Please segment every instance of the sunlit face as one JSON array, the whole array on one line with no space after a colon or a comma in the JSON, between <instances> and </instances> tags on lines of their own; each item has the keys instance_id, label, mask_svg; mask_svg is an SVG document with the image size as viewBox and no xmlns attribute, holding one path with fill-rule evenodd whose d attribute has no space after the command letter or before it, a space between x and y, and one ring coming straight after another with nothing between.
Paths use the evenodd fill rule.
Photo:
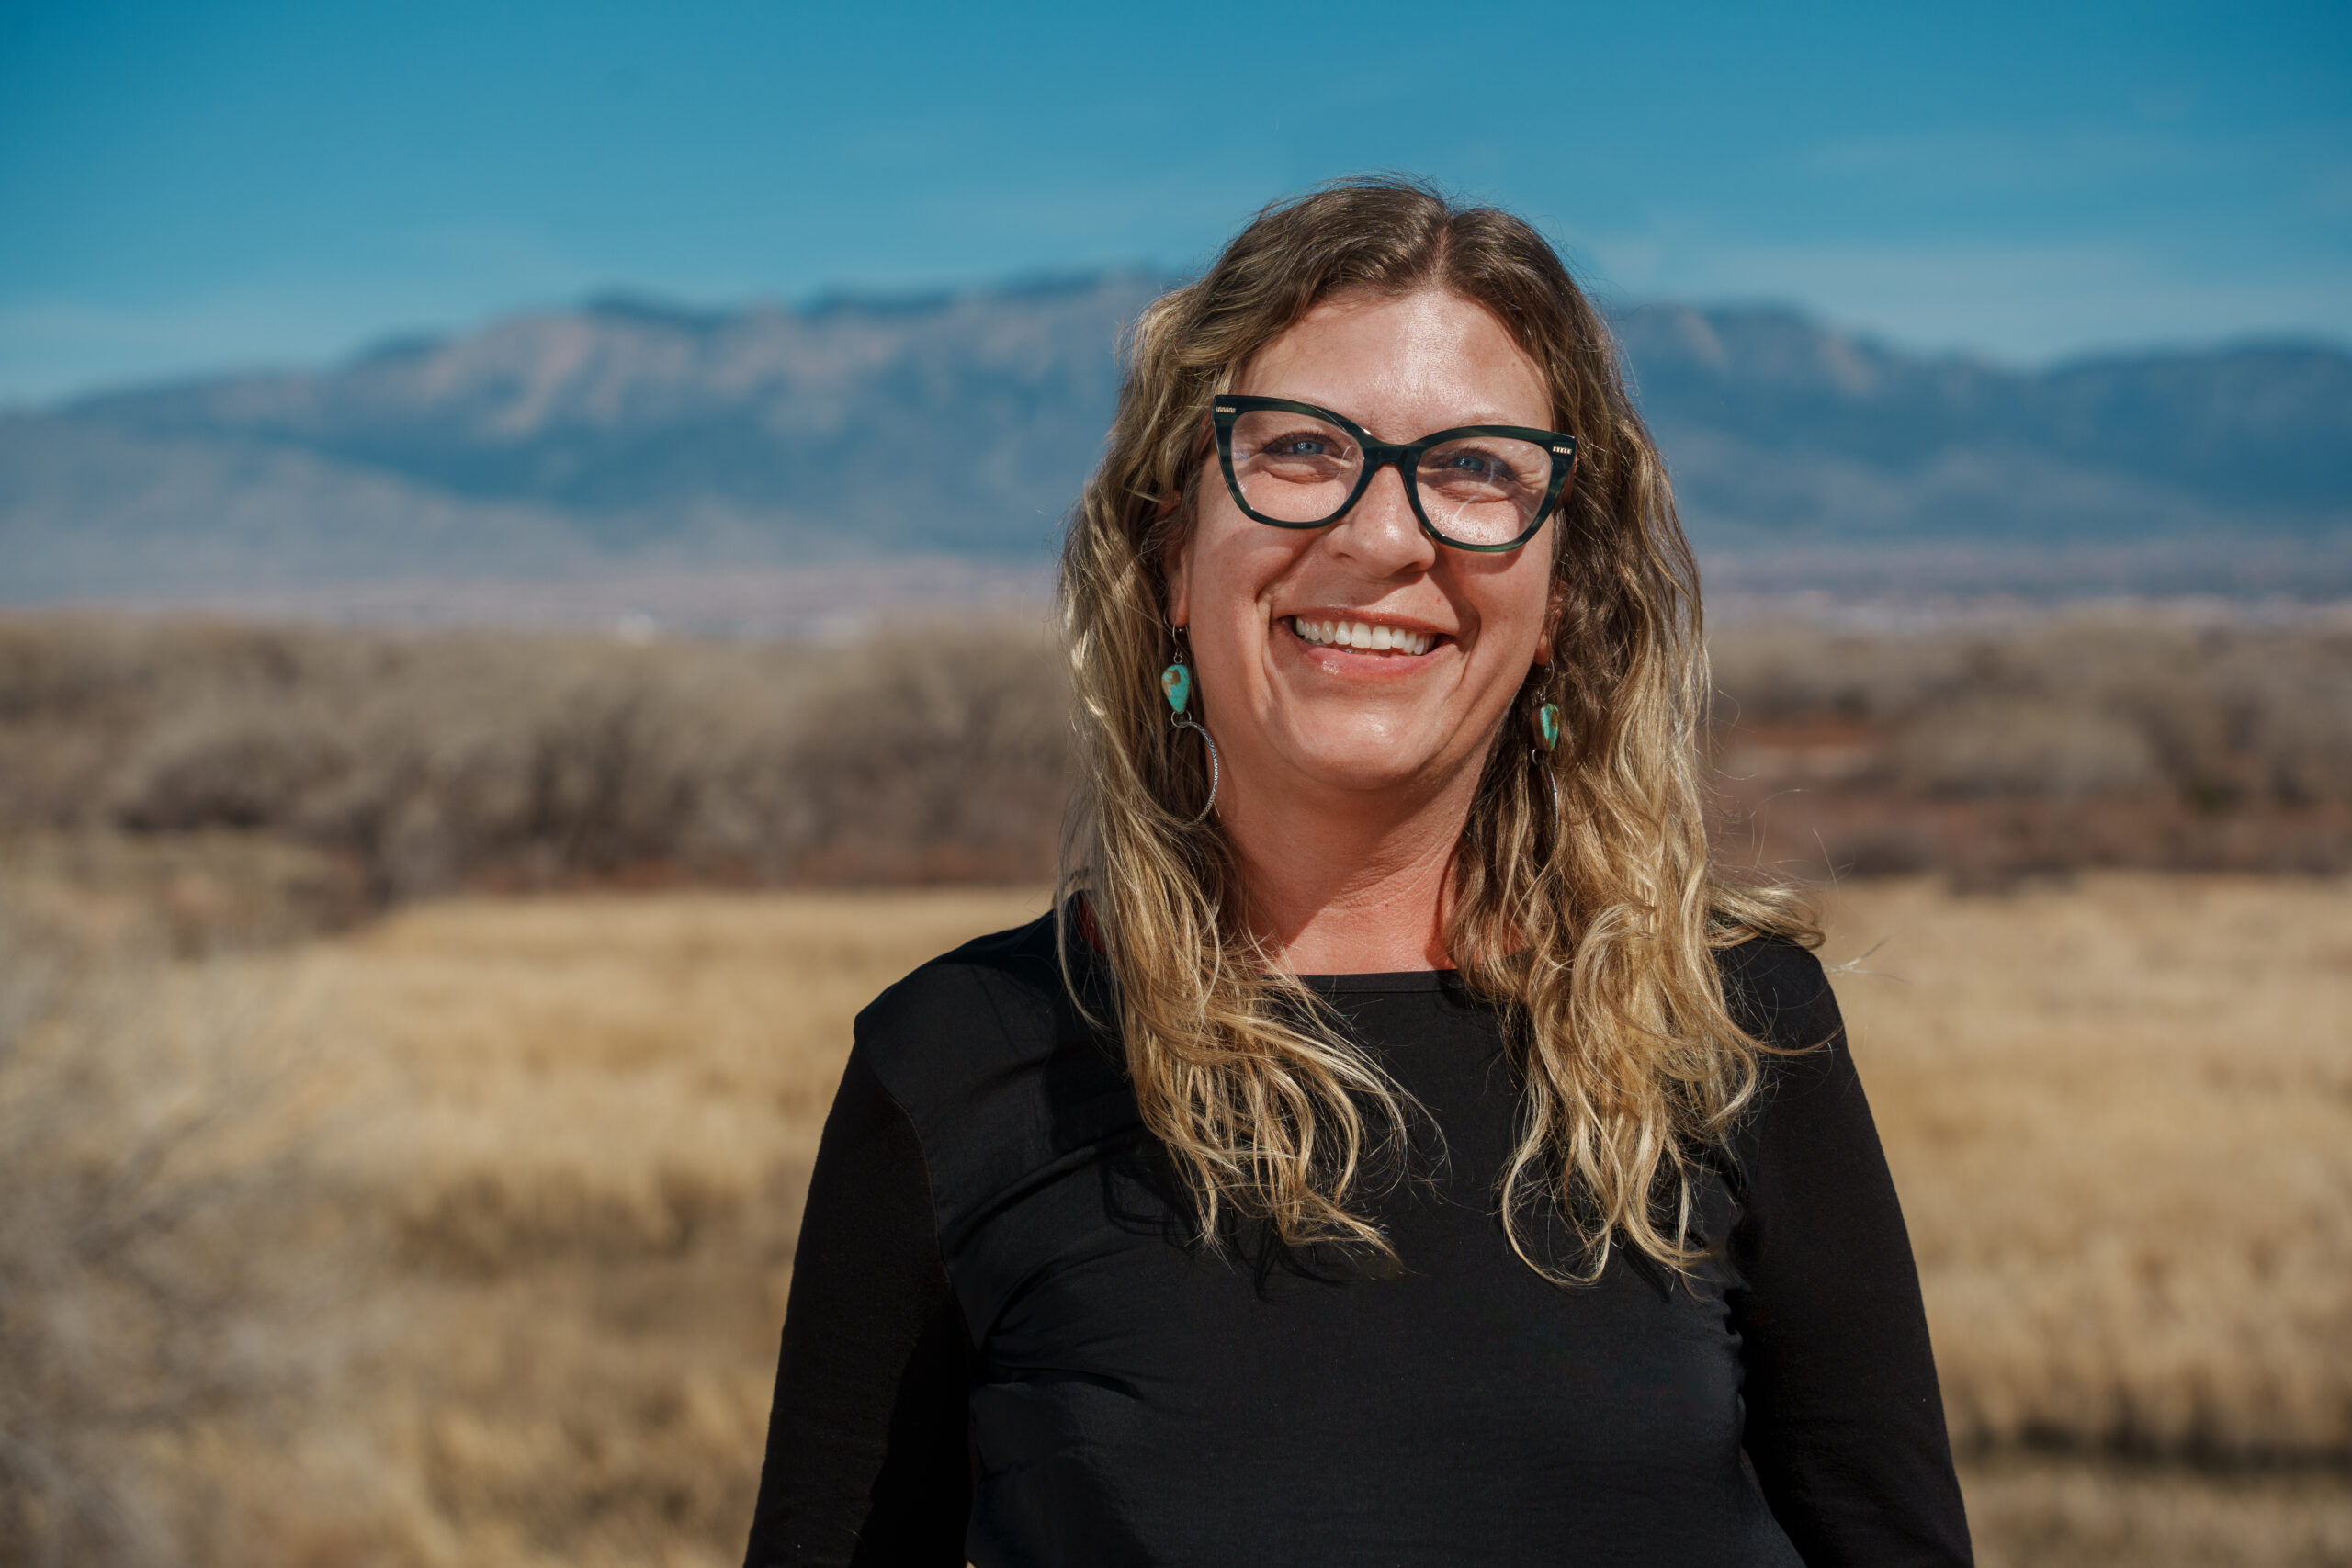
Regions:
<instances>
[{"instance_id":1,"label":"sunlit face","mask_svg":"<svg viewBox=\"0 0 2352 1568\"><path fill-rule=\"evenodd\" d=\"M1170 620L1187 627L1206 718L1236 788L1313 792L1432 792L1473 771L1545 644L1553 523L1510 554L1478 554L1442 546L1419 528L1398 471L1385 468L1351 510L1329 527L1296 531L1255 523L1235 505L1212 455L1199 482L1196 523L1170 562ZM1325 302L1253 356L1232 390L1310 402L1346 416L1382 442L1403 443L1453 426L1490 423L1551 428L1554 415L1543 374L1485 308L1431 289L1398 298L1348 294ZM1386 629L1389 648L1367 649L1324 641L1334 622Z\"/></svg>"}]
</instances>

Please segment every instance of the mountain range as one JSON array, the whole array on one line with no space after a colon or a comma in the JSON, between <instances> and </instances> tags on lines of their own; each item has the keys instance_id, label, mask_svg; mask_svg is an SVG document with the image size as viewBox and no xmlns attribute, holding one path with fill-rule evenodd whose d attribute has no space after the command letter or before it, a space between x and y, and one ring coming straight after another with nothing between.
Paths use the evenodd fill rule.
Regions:
<instances>
[{"instance_id":1,"label":"mountain range","mask_svg":"<svg viewBox=\"0 0 2352 1568\"><path fill-rule=\"evenodd\" d=\"M504 319L468 333L390 342L329 368L224 375L118 389L0 417L0 600L170 594L414 580L543 580L626 570L726 570L919 556L1040 560L1099 450L1117 387L1119 333L1166 278L1114 272L943 294L699 311L626 297ZM2088 357L2034 371L1904 351L1781 308L1648 305L1613 320L1639 400L1666 455L1693 539L1710 558L1769 580L1775 562L1949 579L1954 563L2052 562L2129 589L2165 576L2197 587L2352 588L2352 353L2322 342L2277 342Z\"/></svg>"}]
</instances>

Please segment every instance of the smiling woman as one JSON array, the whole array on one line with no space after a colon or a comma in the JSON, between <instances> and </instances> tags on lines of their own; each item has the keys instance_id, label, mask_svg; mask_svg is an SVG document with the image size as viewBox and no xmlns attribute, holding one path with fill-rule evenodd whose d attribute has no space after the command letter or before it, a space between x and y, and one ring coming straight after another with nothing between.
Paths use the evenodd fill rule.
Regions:
<instances>
[{"instance_id":1,"label":"smiling woman","mask_svg":"<svg viewBox=\"0 0 2352 1568\"><path fill-rule=\"evenodd\" d=\"M1221 823L1237 848L1284 846L1244 876L1260 928L1279 939L1289 969L1448 967L1442 889L1478 777L1513 700L1550 656L1551 551L1507 547L1532 543L1555 485L1549 446L1575 449L1572 436L1483 437L1445 427L1487 425L1523 430L1548 423L1551 397L1540 373L1487 308L1433 286L1396 297L1352 291L1325 300L1250 358L1237 380L1250 395L1216 399L1217 414L1275 392L1353 406L1348 424L1293 413L1306 402L1280 404L1259 446L1239 433L1220 442L1229 483L1203 492L1194 525L1166 550L1169 624L1188 628L1213 731L1230 767ZM1347 427L1442 432L1430 457L1375 468ZM1260 506L1285 507L1300 491L1328 494L1292 508L1320 526L1260 526ZM1428 522L1430 493L1453 526L1484 536L1476 554ZM1426 919L1427 926L1363 919L1366 892L1376 908ZM1295 852L1299 832L1335 842L1314 859ZM1491 451L1507 441L1522 472L1515 484ZM1477 463L1475 487L1442 463ZM1396 871L1424 885L1396 901ZM1341 880L1296 874L1317 862ZM1491 496L1482 504L1453 501L1463 491Z\"/></svg>"},{"instance_id":2,"label":"smiling woman","mask_svg":"<svg viewBox=\"0 0 2352 1568\"><path fill-rule=\"evenodd\" d=\"M1146 310L1106 456L1070 525L1062 596L1090 774L1067 892L1055 915L926 964L868 1008L824 1138L798 1247L751 1563L1552 1562L1952 1564L1969 1556L1908 1241L1808 927L1781 890L1727 886L1708 859L1693 747L1705 688L1694 573L1657 456L1623 389L1604 327L1546 244L1520 220L1395 181L1358 181L1262 212L1203 277Z\"/></svg>"}]
</instances>

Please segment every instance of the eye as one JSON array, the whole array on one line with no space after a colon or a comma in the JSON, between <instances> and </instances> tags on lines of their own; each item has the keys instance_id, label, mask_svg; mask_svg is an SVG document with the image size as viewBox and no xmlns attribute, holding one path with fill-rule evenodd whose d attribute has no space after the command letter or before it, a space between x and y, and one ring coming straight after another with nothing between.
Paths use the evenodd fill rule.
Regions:
<instances>
[{"instance_id":1,"label":"eye","mask_svg":"<svg viewBox=\"0 0 2352 1568\"><path fill-rule=\"evenodd\" d=\"M1510 464L1492 454L1470 448L1459 448L1444 455L1441 465L1448 471L1471 477L1507 482L1516 477Z\"/></svg>"},{"instance_id":2,"label":"eye","mask_svg":"<svg viewBox=\"0 0 2352 1568\"><path fill-rule=\"evenodd\" d=\"M1264 455L1280 457L1322 457L1335 456L1339 446L1330 435L1324 432L1306 431L1282 435L1261 445L1260 449Z\"/></svg>"}]
</instances>

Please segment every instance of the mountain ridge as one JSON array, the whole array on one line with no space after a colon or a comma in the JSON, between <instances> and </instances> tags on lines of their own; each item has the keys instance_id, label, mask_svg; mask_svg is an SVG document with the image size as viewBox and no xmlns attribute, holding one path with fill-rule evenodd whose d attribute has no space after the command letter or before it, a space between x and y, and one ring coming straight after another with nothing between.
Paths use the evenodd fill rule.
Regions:
<instances>
[{"instance_id":1,"label":"mountain ridge","mask_svg":"<svg viewBox=\"0 0 2352 1568\"><path fill-rule=\"evenodd\" d=\"M561 574L658 564L716 567L918 554L1015 558L1043 555L1098 454L1116 390L1121 333L1169 278L1125 270L1038 276L990 288L707 309L608 292L574 307L517 313L465 332L392 338L322 368L254 371L107 389L0 421L0 598L21 601L99 593L428 576ZM2247 341L2200 350L2111 351L2028 371L1959 355L1919 355L1783 307L1647 304L1612 318L1637 397L1667 457L1695 543L1717 556L2094 547L2195 546L2225 559L2232 541L2330 542L2352 536L2352 352L2321 341Z\"/></svg>"}]
</instances>

